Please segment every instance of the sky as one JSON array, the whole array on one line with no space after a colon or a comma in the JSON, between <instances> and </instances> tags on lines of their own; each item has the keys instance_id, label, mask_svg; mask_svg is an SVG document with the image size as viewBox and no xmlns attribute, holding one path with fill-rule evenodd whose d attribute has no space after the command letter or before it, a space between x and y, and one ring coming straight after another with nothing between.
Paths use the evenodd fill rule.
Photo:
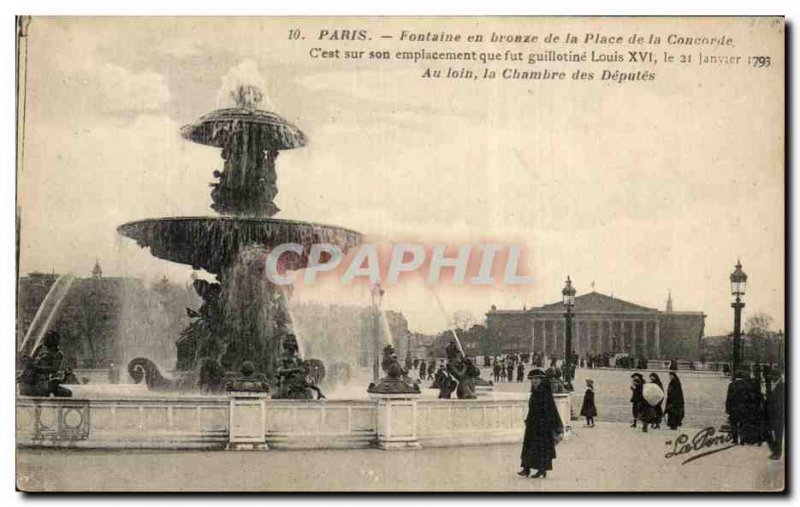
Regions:
<instances>
[{"instance_id":1,"label":"sky","mask_svg":"<svg viewBox=\"0 0 800 507\"><path fill-rule=\"evenodd\" d=\"M309 48L357 48L359 44L315 40L319 29L358 27L374 33L399 33L400 29L563 33L577 28L574 21L470 20L216 18L35 18L29 27L22 159L18 180L18 205L21 213L20 274L33 271L89 273L97 259L107 275L188 281L192 269L157 259L116 233L117 225L133 220L166 216L213 216L208 186L213 170L221 168L219 150L182 140L178 129L213 109L226 106L224 90L232 78L246 76L266 88L270 107L303 129L311 140L306 148L282 152L277 161L280 217L340 225L386 241L409 240L463 244L488 238L524 246L526 269L534 281L525 287L430 287L418 279L387 289L384 307L404 312L413 331L434 332L448 325L449 315L463 309L479 321L492 304L500 308L522 308L556 302L568 274L580 294L594 290L662 311L670 291L676 310L704 311L707 335L729 333L732 325L728 278L738 258L749 276L745 315L765 311L784 327L783 39L752 20L724 28L744 51L771 52L773 67L759 73L749 69L657 68L658 80L629 84L457 81L420 79L425 64L310 59ZM297 300L369 304L367 289L327 284L295 291ZM693 30L651 18L651 32L720 32L713 20L699 19ZM618 18L603 28L628 33L643 29ZM288 41L288 29L300 26L307 40ZM385 49L414 49L394 41L380 41Z\"/></svg>"}]
</instances>

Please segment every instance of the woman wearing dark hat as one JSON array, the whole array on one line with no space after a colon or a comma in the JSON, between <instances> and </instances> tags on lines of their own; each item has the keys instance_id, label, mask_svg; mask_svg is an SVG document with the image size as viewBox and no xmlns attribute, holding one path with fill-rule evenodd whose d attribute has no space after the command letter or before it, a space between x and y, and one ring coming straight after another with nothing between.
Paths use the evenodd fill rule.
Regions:
<instances>
[{"instance_id":1,"label":"woman wearing dark hat","mask_svg":"<svg viewBox=\"0 0 800 507\"><path fill-rule=\"evenodd\" d=\"M666 410L667 424L670 429L675 430L682 425L682 421L684 417L684 400L681 382L677 375L674 371L669 371L670 381L668 386L666 404Z\"/></svg>"},{"instance_id":2,"label":"woman wearing dark hat","mask_svg":"<svg viewBox=\"0 0 800 507\"><path fill-rule=\"evenodd\" d=\"M517 474L527 478L533 468L538 472L532 478L545 478L548 470L552 470L552 462L556 457L555 446L563 431L563 426L556 407L549 383L545 379L545 371L535 368L529 373L532 383L529 401L529 411L525 421L526 427L521 456L521 471Z\"/></svg>"},{"instance_id":3,"label":"woman wearing dark hat","mask_svg":"<svg viewBox=\"0 0 800 507\"><path fill-rule=\"evenodd\" d=\"M593 379L586 379L587 388L585 392L580 415L586 418L586 427L594 427L594 419L597 415L597 411L594 400Z\"/></svg>"}]
</instances>

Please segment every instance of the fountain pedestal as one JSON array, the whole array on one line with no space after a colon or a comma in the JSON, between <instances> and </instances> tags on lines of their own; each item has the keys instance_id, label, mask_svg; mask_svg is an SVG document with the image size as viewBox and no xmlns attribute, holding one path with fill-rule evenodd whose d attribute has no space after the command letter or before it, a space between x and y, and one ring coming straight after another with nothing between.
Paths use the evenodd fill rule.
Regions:
<instances>
[{"instance_id":1,"label":"fountain pedestal","mask_svg":"<svg viewBox=\"0 0 800 507\"><path fill-rule=\"evenodd\" d=\"M228 394L230 398L229 423L229 440L225 450L268 450L265 437L266 417L266 400L270 397L267 393L232 391Z\"/></svg>"},{"instance_id":2,"label":"fountain pedestal","mask_svg":"<svg viewBox=\"0 0 800 507\"><path fill-rule=\"evenodd\" d=\"M553 395L556 407L562 422L564 431L563 436L565 439L571 437L573 428L572 421L572 394L567 392L563 392L561 393L554 393Z\"/></svg>"},{"instance_id":3,"label":"fountain pedestal","mask_svg":"<svg viewBox=\"0 0 800 507\"><path fill-rule=\"evenodd\" d=\"M421 395L411 393L387 394L371 393L369 397L377 402L377 447L384 450L409 450L420 449L417 432L417 400Z\"/></svg>"}]
</instances>

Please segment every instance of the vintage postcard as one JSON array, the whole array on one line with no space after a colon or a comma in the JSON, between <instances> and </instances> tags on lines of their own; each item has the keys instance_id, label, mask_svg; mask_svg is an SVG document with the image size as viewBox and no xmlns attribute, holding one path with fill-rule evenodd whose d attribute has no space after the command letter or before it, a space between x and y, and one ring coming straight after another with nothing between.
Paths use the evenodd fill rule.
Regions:
<instances>
[{"instance_id":1,"label":"vintage postcard","mask_svg":"<svg viewBox=\"0 0 800 507\"><path fill-rule=\"evenodd\" d=\"M17 21L17 180L16 487L25 492L257 491L262 492L783 492L785 488L785 20L771 17L19 17Z\"/></svg>"}]
</instances>

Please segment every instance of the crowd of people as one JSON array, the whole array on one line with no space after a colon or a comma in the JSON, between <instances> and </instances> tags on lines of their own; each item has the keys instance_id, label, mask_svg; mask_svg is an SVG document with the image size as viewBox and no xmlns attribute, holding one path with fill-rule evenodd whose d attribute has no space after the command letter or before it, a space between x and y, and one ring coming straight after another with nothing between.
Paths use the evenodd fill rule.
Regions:
<instances>
[{"instance_id":1,"label":"crowd of people","mask_svg":"<svg viewBox=\"0 0 800 507\"><path fill-rule=\"evenodd\" d=\"M743 445L761 445L766 442L769 446L771 453L770 458L776 460L781 458L783 443L784 404L784 385L781 372L778 368L758 368L758 373L741 370L734 372L732 380L729 385L726 398L725 409L729 419L729 426L734 442Z\"/></svg>"},{"instance_id":2,"label":"crowd of people","mask_svg":"<svg viewBox=\"0 0 800 507\"><path fill-rule=\"evenodd\" d=\"M669 371L670 380L666 391L658 374L654 372L649 374L647 382L642 374L637 372L631 375L632 381L631 389L632 395L630 400L632 409L632 420L631 427L636 428L640 422L642 431L646 432L650 429L660 429L665 418L668 427L672 430L676 430L682 425L685 414L683 388L679 377L675 371Z\"/></svg>"},{"instance_id":3,"label":"crowd of people","mask_svg":"<svg viewBox=\"0 0 800 507\"><path fill-rule=\"evenodd\" d=\"M524 381L526 372L525 363L520 355L508 355L502 358L494 357L492 361L492 377L495 383L500 382L516 382L520 383Z\"/></svg>"}]
</instances>

